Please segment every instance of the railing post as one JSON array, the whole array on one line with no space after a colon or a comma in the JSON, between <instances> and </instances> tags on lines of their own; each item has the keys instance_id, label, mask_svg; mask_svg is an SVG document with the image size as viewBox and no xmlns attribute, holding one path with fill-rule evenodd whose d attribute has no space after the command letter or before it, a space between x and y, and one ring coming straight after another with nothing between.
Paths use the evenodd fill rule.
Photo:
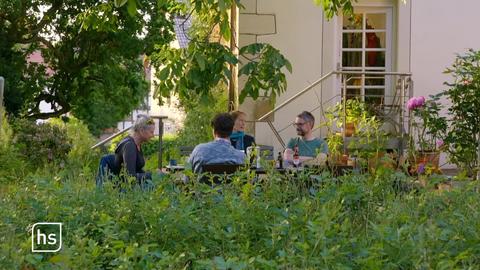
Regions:
<instances>
[{"instance_id":1,"label":"railing post","mask_svg":"<svg viewBox=\"0 0 480 270\"><path fill-rule=\"evenodd\" d=\"M285 143L278 132L273 125L271 121L267 121L268 124L272 130L272 131L276 137L277 139L281 144L284 150L286 147Z\"/></svg>"},{"instance_id":2,"label":"railing post","mask_svg":"<svg viewBox=\"0 0 480 270\"><path fill-rule=\"evenodd\" d=\"M401 137L403 138L403 136L405 129L404 113L405 107L405 97L406 93L405 86L405 77L401 76L400 77L400 105L399 116L401 125L400 132Z\"/></svg>"},{"instance_id":3,"label":"railing post","mask_svg":"<svg viewBox=\"0 0 480 270\"><path fill-rule=\"evenodd\" d=\"M151 118L157 119L159 120L158 133L159 138L158 153L158 169L162 169L163 165L162 162L163 164L163 138L164 126L163 119L165 119L168 117L164 116L151 116Z\"/></svg>"},{"instance_id":4,"label":"railing post","mask_svg":"<svg viewBox=\"0 0 480 270\"><path fill-rule=\"evenodd\" d=\"M346 77L343 73L341 76L342 82L342 92L343 120L343 130L342 128L343 146L344 150L343 153L344 155L347 154L346 134L346 128L347 122L346 124L347 119L346 112L347 93L347 89L346 84L347 84Z\"/></svg>"}]
</instances>

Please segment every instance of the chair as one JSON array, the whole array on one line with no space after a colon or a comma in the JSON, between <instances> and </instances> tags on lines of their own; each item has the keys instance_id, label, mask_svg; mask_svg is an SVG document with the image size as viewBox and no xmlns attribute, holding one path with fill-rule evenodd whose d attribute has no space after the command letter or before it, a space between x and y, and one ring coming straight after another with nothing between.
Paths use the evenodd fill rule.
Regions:
<instances>
[{"instance_id":1,"label":"chair","mask_svg":"<svg viewBox=\"0 0 480 270\"><path fill-rule=\"evenodd\" d=\"M201 183L210 184L210 185L215 184L226 183L230 182L228 175L232 174L239 170L243 165L239 164L202 164L202 170L203 174L199 180Z\"/></svg>"}]
</instances>

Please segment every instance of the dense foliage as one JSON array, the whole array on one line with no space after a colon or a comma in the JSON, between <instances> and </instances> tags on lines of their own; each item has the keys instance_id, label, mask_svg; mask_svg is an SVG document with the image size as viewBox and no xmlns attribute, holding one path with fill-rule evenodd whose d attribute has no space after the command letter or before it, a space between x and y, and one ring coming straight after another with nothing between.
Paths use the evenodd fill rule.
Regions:
<instances>
[{"instance_id":1,"label":"dense foliage","mask_svg":"<svg viewBox=\"0 0 480 270\"><path fill-rule=\"evenodd\" d=\"M241 62L244 64L238 72L238 76L247 75L247 80L239 98L241 103L247 96L256 99L260 96L268 96L274 99L278 95L286 90L287 84L283 68L292 73L291 64L280 52L269 44L256 43L248 45L238 49L239 43L234 39L233 44L231 38L234 34L228 18L233 5L242 8L241 1L235 0L222 0L218 1L202 0L186 1L185 10L178 15L185 20L193 19L193 26L189 33L189 45L185 48L173 48L167 44L158 47L156 51L151 55L152 63L158 70L156 76L160 79L156 86L155 96L161 100L169 97L173 94L177 95L181 101L194 99L198 96L208 96L220 84L224 84L231 80L232 76L237 76L231 73L230 66Z\"/></svg>"},{"instance_id":2,"label":"dense foliage","mask_svg":"<svg viewBox=\"0 0 480 270\"><path fill-rule=\"evenodd\" d=\"M34 167L41 167L48 163L55 163L55 164L63 167L71 147L69 138L67 137L66 130L61 127L52 125L48 123L42 123L38 124L33 121L25 119L16 119L13 126L14 134L13 143L26 162Z\"/></svg>"},{"instance_id":3,"label":"dense foliage","mask_svg":"<svg viewBox=\"0 0 480 270\"><path fill-rule=\"evenodd\" d=\"M234 183L216 189L194 184L184 187L175 185L172 178L156 179L157 187L152 193L132 190L122 194L107 187L102 191L96 190L90 178L74 178L55 182L49 174L29 176L22 186L8 186L1 189L2 207L0 211L0 264L9 269L32 266L36 269L150 269L154 268L221 269L333 268L398 269L445 269L474 267L480 263L479 238L480 202L477 183L450 192L438 193L419 188L410 190L410 179L403 174L380 170L376 176L358 175L336 178L324 173L319 181L308 184L308 175L285 178L271 172L263 181L252 184L250 175L241 174L234 178ZM31 254L30 226L37 221L63 221L64 230L62 251L56 254Z\"/></svg>"},{"instance_id":4,"label":"dense foliage","mask_svg":"<svg viewBox=\"0 0 480 270\"><path fill-rule=\"evenodd\" d=\"M0 5L0 74L6 79L5 90L5 103L8 113L36 119L44 119L61 115L70 112L78 118L86 122L92 131L97 132L102 128L110 127L141 104L149 88L144 79L143 62L139 59L141 55L151 53L155 43L168 44L174 39L173 24L167 17L167 13L175 9L179 5L173 0L164 5L155 0L142 1L142 5L135 6L131 4L118 9L113 1L55 1L43 0L15 1L1 0ZM52 112L40 112L40 103L44 100L52 105ZM44 63L33 62L29 60L33 52L40 52Z\"/></svg>"},{"instance_id":5,"label":"dense foliage","mask_svg":"<svg viewBox=\"0 0 480 270\"><path fill-rule=\"evenodd\" d=\"M27 175L38 170L45 170L58 173L59 178L88 175L97 171L99 152L91 150L90 146L94 144L95 139L89 131L86 125L76 118L65 118L63 119L52 119L48 122L42 123L37 123L24 119L11 119L11 123L5 120L0 129L0 169L0 183L4 184L11 182L22 182Z\"/></svg>"},{"instance_id":6,"label":"dense foliage","mask_svg":"<svg viewBox=\"0 0 480 270\"><path fill-rule=\"evenodd\" d=\"M452 104L447 108L452 121L450 123L446 141L450 144L449 151L451 161L468 170L471 174L480 164L480 126L480 51L470 50L462 55L458 55L454 64L445 71L452 76L453 81L445 83L449 88L442 93Z\"/></svg>"}]
</instances>

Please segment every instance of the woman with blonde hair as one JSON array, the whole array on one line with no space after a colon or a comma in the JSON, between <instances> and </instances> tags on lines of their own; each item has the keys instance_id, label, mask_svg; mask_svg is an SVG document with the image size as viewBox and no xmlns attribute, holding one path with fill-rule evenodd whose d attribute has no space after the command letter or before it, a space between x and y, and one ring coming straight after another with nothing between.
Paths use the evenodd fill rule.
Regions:
<instances>
[{"instance_id":1,"label":"woman with blonde hair","mask_svg":"<svg viewBox=\"0 0 480 270\"><path fill-rule=\"evenodd\" d=\"M230 137L231 144L238 150L246 151L247 148L255 143L254 137L249 135L245 134L246 120L246 113L239 111L235 111L230 113L234 121L233 131Z\"/></svg>"},{"instance_id":2,"label":"woman with blonde hair","mask_svg":"<svg viewBox=\"0 0 480 270\"><path fill-rule=\"evenodd\" d=\"M149 117L144 116L137 118L131 129L130 135L123 139L117 146L115 150L115 160L114 164L118 171L116 172L117 176L123 168L127 175L135 177L137 179L137 183L143 186L144 180L151 180L152 176L150 172L145 172L143 168L145 164L145 160L142 152L141 145L154 137L155 123L153 119Z\"/></svg>"}]
</instances>

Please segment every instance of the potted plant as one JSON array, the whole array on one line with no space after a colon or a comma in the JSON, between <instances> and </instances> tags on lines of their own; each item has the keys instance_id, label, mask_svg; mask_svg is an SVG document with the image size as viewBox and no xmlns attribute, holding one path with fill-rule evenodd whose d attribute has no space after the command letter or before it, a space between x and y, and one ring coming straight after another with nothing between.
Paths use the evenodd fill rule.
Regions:
<instances>
[{"instance_id":1,"label":"potted plant","mask_svg":"<svg viewBox=\"0 0 480 270\"><path fill-rule=\"evenodd\" d=\"M432 95L428 101L423 96L413 97L407 102L407 108L410 113L410 117L409 121L410 126L409 149L410 172L415 173L422 173L418 170L423 170L427 167L435 171L439 171L439 160L440 152L445 146L444 140L446 139L447 124L446 118L440 115L442 107L439 101L440 95Z\"/></svg>"},{"instance_id":2,"label":"potted plant","mask_svg":"<svg viewBox=\"0 0 480 270\"><path fill-rule=\"evenodd\" d=\"M345 110L343 102L339 102L334 106L326 110L325 114L327 121L326 125L334 126L341 129L345 129L345 136L350 137L354 135L357 128L358 124L362 118L370 117L365 103L356 98L351 99L346 99Z\"/></svg>"}]
</instances>

